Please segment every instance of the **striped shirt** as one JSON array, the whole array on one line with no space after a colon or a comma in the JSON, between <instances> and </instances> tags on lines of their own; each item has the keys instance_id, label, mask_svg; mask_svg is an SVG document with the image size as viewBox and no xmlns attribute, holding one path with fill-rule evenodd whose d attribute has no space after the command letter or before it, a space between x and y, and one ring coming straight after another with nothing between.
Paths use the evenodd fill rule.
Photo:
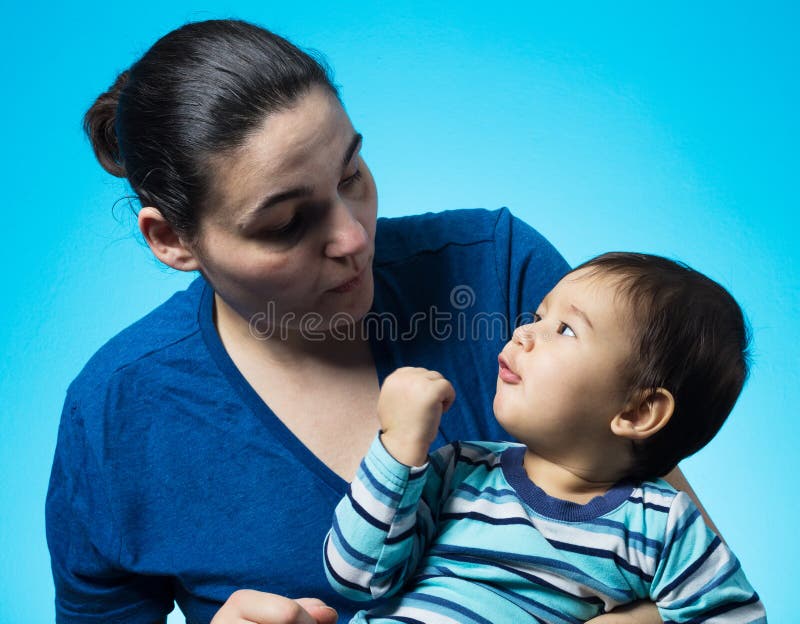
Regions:
<instances>
[{"instance_id":1,"label":"striped shirt","mask_svg":"<svg viewBox=\"0 0 800 624\"><path fill-rule=\"evenodd\" d=\"M662 480L620 484L584 505L552 498L530 481L523 467L524 446L511 443L465 442L448 445L431 454L427 465L412 469L394 460L376 437L344 499L338 504L324 548L325 569L332 587L349 599L361 601L390 597L369 611L360 611L351 622L453 624L491 624L516 622L579 623L637 599L654 600L665 622L752 623L767 622L763 606L731 551L709 530L691 500Z\"/></svg>"}]
</instances>

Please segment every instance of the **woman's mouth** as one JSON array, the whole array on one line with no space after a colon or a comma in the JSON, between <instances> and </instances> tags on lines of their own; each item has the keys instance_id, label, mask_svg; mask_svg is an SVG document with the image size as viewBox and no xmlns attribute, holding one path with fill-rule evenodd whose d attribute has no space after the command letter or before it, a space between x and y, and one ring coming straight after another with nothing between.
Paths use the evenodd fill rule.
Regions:
<instances>
[{"instance_id":1,"label":"woman's mouth","mask_svg":"<svg viewBox=\"0 0 800 624\"><path fill-rule=\"evenodd\" d=\"M516 384L521 381L521 377L512 370L502 354L498 356L499 370L498 376L503 382L511 384Z\"/></svg>"},{"instance_id":2,"label":"woman's mouth","mask_svg":"<svg viewBox=\"0 0 800 624\"><path fill-rule=\"evenodd\" d=\"M359 273L349 280L335 287L330 289L330 292L339 293L346 293L351 291L359 287L363 279L363 278L365 268L360 269Z\"/></svg>"}]
</instances>

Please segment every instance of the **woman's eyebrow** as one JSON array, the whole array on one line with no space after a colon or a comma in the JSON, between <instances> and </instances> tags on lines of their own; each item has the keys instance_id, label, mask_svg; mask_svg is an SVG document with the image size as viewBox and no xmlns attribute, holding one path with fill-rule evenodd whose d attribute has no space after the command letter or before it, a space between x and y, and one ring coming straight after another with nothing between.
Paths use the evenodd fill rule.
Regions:
<instances>
[{"instance_id":1,"label":"woman's eyebrow","mask_svg":"<svg viewBox=\"0 0 800 624\"><path fill-rule=\"evenodd\" d=\"M244 228L260 214L269 208L279 203L292 199L304 198L313 196L313 188L307 185L303 185L274 194L267 197L252 210L247 213L239 222L239 227ZM342 162L342 166L346 167L363 142L363 135L356 133L351 140L345 153Z\"/></svg>"},{"instance_id":2,"label":"woman's eyebrow","mask_svg":"<svg viewBox=\"0 0 800 624\"><path fill-rule=\"evenodd\" d=\"M304 185L271 195L262 200L256 207L249 211L238 220L238 227L243 230L262 213L271 207L286 200L313 196L313 190L310 186Z\"/></svg>"},{"instance_id":3,"label":"woman's eyebrow","mask_svg":"<svg viewBox=\"0 0 800 624\"><path fill-rule=\"evenodd\" d=\"M346 167L350 161L352 157L358 150L361 146L363 139L363 135L357 132L353 137L345 153L342 164Z\"/></svg>"}]
</instances>

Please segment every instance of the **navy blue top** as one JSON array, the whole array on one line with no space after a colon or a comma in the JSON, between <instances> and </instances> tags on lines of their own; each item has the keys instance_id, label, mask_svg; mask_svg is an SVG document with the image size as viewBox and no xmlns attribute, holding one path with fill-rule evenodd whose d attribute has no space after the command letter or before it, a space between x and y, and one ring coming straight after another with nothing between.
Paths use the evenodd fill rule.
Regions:
<instances>
[{"instance_id":1,"label":"navy blue top","mask_svg":"<svg viewBox=\"0 0 800 624\"><path fill-rule=\"evenodd\" d=\"M339 610L341 621L347 621L358 607L335 594L324 577L321 549L336 504L345 493L347 483L314 456L280 421L246 381L227 354L213 324L213 291L201 277L149 314L113 338L95 354L69 388L63 410L47 501L47 535L56 589L57 622L153 622L165 616L176 600L190 623L208 622L234 589L251 588L294 597L314 595ZM459 398L443 420L435 446L457 439L493 440L508 438L491 416L498 354L520 317L528 316L569 266L539 233L502 210L463 210L378 221L374 264L375 298L370 316L376 319L369 338L380 382L399 365L416 365L438 370L453 383Z\"/></svg>"}]
</instances>

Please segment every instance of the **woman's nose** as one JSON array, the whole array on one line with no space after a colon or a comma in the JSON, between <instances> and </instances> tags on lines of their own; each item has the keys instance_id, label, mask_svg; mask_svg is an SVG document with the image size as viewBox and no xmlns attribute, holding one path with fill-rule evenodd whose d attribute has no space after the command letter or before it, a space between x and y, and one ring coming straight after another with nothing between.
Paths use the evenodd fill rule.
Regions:
<instances>
[{"instance_id":1,"label":"woman's nose","mask_svg":"<svg viewBox=\"0 0 800 624\"><path fill-rule=\"evenodd\" d=\"M370 244L366 230L351 209L345 202L340 201L333 207L328 240L325 250L327 256L333 258L349 257L357 255L364 251Z\"/></svg>"}]
</instances>

